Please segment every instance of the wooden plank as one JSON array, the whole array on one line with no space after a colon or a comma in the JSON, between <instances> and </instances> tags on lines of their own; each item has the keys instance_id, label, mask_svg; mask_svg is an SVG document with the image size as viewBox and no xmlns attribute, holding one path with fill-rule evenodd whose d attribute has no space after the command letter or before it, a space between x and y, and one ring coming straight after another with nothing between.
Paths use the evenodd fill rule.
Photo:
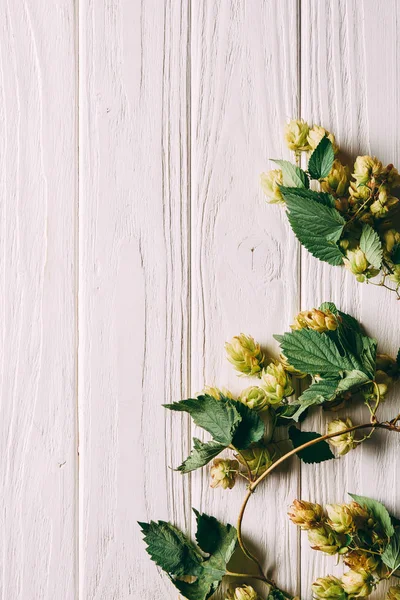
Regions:
<instances>
[{"instance_id":1,"label":"wooden plank","mask_svg":"<svg viewBox=\"0 0 400 600\"><path fill-rule=\"evenodd\" d=\"M14 600L68 598L75 597L77 578L76 530L77 466L76 403L76 350L75 227L77 199L76 63L74 25L74 1L60 0L56 3L34 2L29 0L23 3L2 2L0 8L1 35L0 120L1 251L0 266L2 289L0 306L1 340L1 413L0 452L2 486L1 501L1 561L0 596Z\"/></svg>"},{"instance_id":2,"label":"wooden plank","mask_svg":"<svg viewBox=\"0 0 400 600\"><path fill-rule=\"evenodd\" d=\"M396 64L398 31L394 14L399 10L395 2L371 2L341 1L334 3L305 0L302 4L301 68L302 78L302 116L311 122L321 124L335 133L346 158L353 158L358 154L376 154L381 160L399 165L399 157L396 121L398 117L398 100L394 91L398 86L399 69L382 69L382 65ZM301 489L303 498L324 502L348 501L347 491L369 495L385 502L390 508L400 510L395 501L399 494L400 481L393 470L400 442L396 437L382 433L356 451L339 460L314 467L303 467ZM320 263L306 252L302 252L302 308L316 306L322 301L331 300L363 322L369 333L378 338L380 350L395 355L400 342L397 328L399 307L394 294L358 283L345 270ZM301 549L302 596L309 594L312 581L329 573L342 573L342 566L335 567L333 558L310 550L305 536L303 536ZM350 414L355 422L368 419L366 408L359 405L339 411L338 416ZM305 423L304 428L322 431L333 415L319 415ZM389 399L385 404L382 415L388 417L394 413L395 403ZM382 586L379 592L370 597L383 598ZM385 111L382 110L381 98L385 98Z\"/></svg>"},{"instance_id":3,"label":"wooden plank","mask_svg":"<svg viewBox=\"0 0 400 600\"><path fill-rule=\"evenodd\" d=\"M80 530L80 597L98 600L175 597L170 582L160 576L145 551L137 521L165 518L185 527L189 514L189 481L170 470L188 451L187 419L168 414L161 406L187 395L187 347L189 318L188 273L187 73L188 13L187 2L126 2L119 0L96 3L84 0L80 4L81 71L80 108L81 135L80 254L80 454L81 459Z\"/></svg>"},{"instance_id":4,"label":"wooden plank","mask_svg":"<svg viewBox=\"0 0 400 600\"><path fill-rule=\"evenodd\" d=\"M260 172L274 167L267 159L289 155L283 143L283 128L286 118L297 114L297 3L291 0L283 2L252 1L251 10L244 2L217 3L210 0L192 5L192 297L192 393L200 391L204 384L226 386L235 393L251 384L251 380L238 380L225 360L223 344L234 335L243 332L251 334L267 347L268 352L277 352L271 334L285 331L298 307L297 244L289 231L284 212L278 207L267 206L259 185ZM269 574L277 578L280 584L293 591L296 587L297 561L297 531L287 522L286 507L297 494L298 472L295 463L289 475L282 471L259 490L251 501L244 525L245 534L263 558ZM209 486L209 468L192 475L192 497L196 507L231 523L236 519L245 489L244 483L238 483L232 491L211 490Z\"/></svg>"}]
</instances>

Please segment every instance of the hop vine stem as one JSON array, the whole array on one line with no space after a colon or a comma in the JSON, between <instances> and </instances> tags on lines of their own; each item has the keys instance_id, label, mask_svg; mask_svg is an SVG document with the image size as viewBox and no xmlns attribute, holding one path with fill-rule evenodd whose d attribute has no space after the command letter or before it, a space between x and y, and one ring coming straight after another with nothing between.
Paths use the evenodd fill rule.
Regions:
<instances>
[{"instance_id":1,"label":"hop vine stem","mask_svg":"<svg viewBox=\"0 0 400 600\"><path fill-rule=\"evenodd\" d=\"M262 566L258 559L249 551L244 542L242 534L242 524L247 505L252 495L260 483L273 471L280 465L299 452L319 443L344 434L364 429L372 429L370 430L383 429L400 433L400 428L397 424L400 418L400 414L390 421L384 422L372 421L360 425L356 425L331 434L326 434L316 439L314 439L288 452L280 458L255 480L248 485L248 490L241 506L237 522L237 534L239 546L246 557L250 559L257 567L259 574L255 576L247 575L248 576L260 579L273 588L277 588L275 582L265 576ZM280 589L280 591L287 599L294 599L292 596Z\"/></svg>"}]
</instances>

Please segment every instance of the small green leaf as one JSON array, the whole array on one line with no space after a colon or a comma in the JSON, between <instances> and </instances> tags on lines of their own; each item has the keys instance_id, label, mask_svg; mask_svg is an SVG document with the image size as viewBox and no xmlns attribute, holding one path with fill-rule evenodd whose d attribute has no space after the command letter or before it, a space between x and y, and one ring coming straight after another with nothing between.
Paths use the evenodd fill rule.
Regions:
<instances>
[{"instance_id":1,"label":"small green leaf","mask_svg":"<svg viewBox=\"0 0 400 600\"><path fill-rule=\"evenodd\" d=\"M232 403L225 399L217 400L208 394L197 398L184 400L163 406L171 410L188 412L191 416L196 425L204 429L212 435L215 441L228 447L232 442L234 434L241 420L241 416Z\"/></svg>"},{"instance_id":2,"label":"small green leaf","mask_svg":"<svg viewBox=\"0 0 400 600\"><path fill-rule=\"evenodd\" d=\"M200 514L197 510L193 509L196 516L197 526L196 541L203 552L210 555L215 555L214 566L219 562L219 569L224 570L227 563L230 559L235 548L237 539L236 529L231 525L225 525L221 523L215 518L206 514Z\"/></svg>"},{"instance_id":3,"label":"small green leaf","mask_svg":"<svg viewBox=\"0 0 400 600\"><path fill-rule=\"evenodd\" d=\"M351 371L347 371L342 379L338 382L337 389L338 393L350 390L361 386L366 384L370 379L367 374L361 371L357 370L353 370Z\"/></svg>"},{"instance_id":4,"label":"small green leaf","mask_svg":"<svg viewBox=\"0 0 400 600\"><path fill-rule=\"evenodd\" d=\"M281 188L282 194L286 202L288 210L288 219L293 231L300 242L315 257L332 265L341 265L343 262L343 255L337 243L341 236L345 224L345 220L336 209L332 207L301 196L295 188L290 188L290 194Z\"/></svg>"},{"instance_id":5,"label":"small green leaf","mask_svg":"<svg viewBox=\"0 0 400 600\"><path fill-rule=\"evenodd\" d=\"M339 311L338 310L334 303L330 302L325 302L320 305L319 310L324 311L329 311L333 313L335 315L337 315Z\"/></svg>"},{"instance_id":6,"label":"small green leaf","mask_svg":"<svg viewBox=\"0 0 400 600\"><path fill-rule=\"evenodd\" d=\"M295 199L304 198L302 199L311 200L325 206L333 208L335 207L335 200L332 195L324 192L320 192L308 189L301 188L280 186L280 189L284 198Z\"/></svg>"},{"instance_id":7,"label":"small green leaf","mask_svg":"<svg viewBox=\"0 0 400 600\"><path fill-rule=\"evenodd\" d=\"M372 514L375 519L381 526L385 534L388 538L392 537L394 533L394 529L390 515L384 505L379 502L367 497L353 494L349 494L352 499L363 507L371 511Z\"/></svg>"},{"instance_id":8,"label":"small green leaf","mask_svg":"<svg viewBox=\"0 0 400 600\"><path fill-rule=\"evenodd\" d=\"M302 461L308 464L313 463L318 463L335 458L327 442L326 441L322 441L300 451L297 454ZM323 437L319 434L314 432L303 432L293 426L289 428L289 437L293 444L294 448L297 448L308 442Z\"/></svg>"},{"instance_id":9,"label":"small green leaf","mask_svg":"<svg viewBox=\"0 0 400 600\"><path fill-rule=\"evenodd\" d=\"M328 176L332 168L334 160L334 153L332 144L329 139L325 135L321 140L311 155L308 164L308 170L311 178L319 180Z\"/></svg>"},{"instance_id":10,"label":"small green leaf","mask_svg":"<svg viewBox=\"0 0 400 600\"><path fill-rule=\"evenodd\" d=\"M238 450L246 449L253 443L259 442L262 438L264 434L265 427L263 422L257 413L241 402L232 400L229 401L233 405L240 415L242 419L235 432L232 443Z\"/></svg>"},{"instance_id":11,"label":"small green leaf","mask_svg":"<svg viewBox=\"0 0 400 600\"><path fill-rule=\"evenodd\" d=\"M284 186L300 188L309 188L309 179L307 174L300 168L294 165L290 162L285 160L272 160L278 165L279 165L282 171L283 181Z\"/></svg>"},{"instance_id":12,"label":"small green leaf","mask_svg":"<svg viewBox=\"0 0 400 600\"><path fill-rule=\"evenodd\" d=\"M298 422L301 415L310 407L320 405L333 400L336 396L336 391L339 380L337 379L333 379L331 380L322 380L311 385L306 389L298 399L299 405L297 411L293 413L291 417L294 421Z\"/></svg>"},{"instance_id":13,"label":"small green leaf","mask_svg":"<svg viewBox=\"0 0 400 600\"><path fill-rule=\"evenodd\" d=\"M353 370L353 362L346 356L341 356L335 344L328 336L309 329L303 329L284 334L281 344L282 352L293 367L304 373L308 373L314 375L337 376L340 372Z\"/></svg>"},{"instance_id":14,"label":"small green leaf","mask_svg":"<svg viewBox=\"0 0 400 600\"><path fill-rule=\"evenodd\" d=\"M391 538L389 543L386 547L381 557L383 562L387 566L394 572L400 568L400 529L396 529L394 534Z\"/></svg>"},{"instance_id":15,"label":"small green leaf","mask_svg":"<svg viewBox=\"0 0 400 600\"><path fill-rule=\"evenodd\" d=\"M224 450L227 446L214 441L210 441L205 443L196 438L193 438L194 447L193 448L190 455L176 470L184 474L188 473L204 466Z\"/></svg>"},{"instance_id":16,"label":"small green leaf","mask_svg":"<svg viewBox=\"0 0 400 600\"><path fill-rule=\"evenodd\" d=\"M380 269L382 264L383 250L381 242L378 234L370 225L366 224L363 227L360 239L360 248L364 253L368 262L376 269Z\"/></svg>"}]
</instances>

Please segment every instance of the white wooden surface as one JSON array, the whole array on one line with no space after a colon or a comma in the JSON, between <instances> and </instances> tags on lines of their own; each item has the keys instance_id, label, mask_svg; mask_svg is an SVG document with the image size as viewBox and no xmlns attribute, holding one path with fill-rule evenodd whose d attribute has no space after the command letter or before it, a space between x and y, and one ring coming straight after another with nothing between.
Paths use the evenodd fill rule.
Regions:
<instances>
[{"instance_id":1,"label":"white wooden surface","mask_svg":"<svg viewBox=\"0 0 400 600\"><path fill-rule=\"evenodd\" d=\"M331 299L363 321L380 341L382 349L393 352L398 345L399 307L389 293L358 285L346 272L323 265L299 249L279 207L267 207L259 187L259 173L269 167L268 158L288 156L281 137L285 118L299 115L333 129L348 155L370 152L399 165L399 6L395 0L132 0L74 0L7 2L0 3L1 75L0 79L1 293L1 562L0 589L3 600L164 600L178 595L147 557L136 521L167 517L190 532L193 506L227 520L234 520L245 488L239 484L232 492L210 491L207 470L184 477L171 471L188 453L194 431L186 417L167 413L160 405L198 392L206 383L224 385L236 392L242 385L224 360L223 342L240 331L251 333L274 351L270 336L287 328L295 312ZM252 498L244 525L246 534L264 555L266 569L283 586L307 599L313 578L335 571L333 560L311 551L286 516L286 508L296 496L323 501L342 501L347 490L371 494L399 511L400 478L393 467L399 441L385 437L334 463L300 469L299 462L275 476ZM319 414L308 425L323 428L325 418Z\"/></svg>"}]
</instances>

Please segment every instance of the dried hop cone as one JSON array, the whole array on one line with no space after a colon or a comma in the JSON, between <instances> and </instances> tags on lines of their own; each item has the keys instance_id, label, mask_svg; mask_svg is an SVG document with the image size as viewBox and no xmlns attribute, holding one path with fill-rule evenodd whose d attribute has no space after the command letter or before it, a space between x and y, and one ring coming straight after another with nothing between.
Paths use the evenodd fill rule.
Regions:
<instances>
[{"instance_id":1,"label":"dried hop cone","mask_svg":"<svg viewBox=\"0 0 400 600\"><path fill-rule=\"evenodd\" d=\"M310 148L307 138L310 130L309 126L304 120L300 119L293 119L288 122L285 126L284 135L286 143L289 149L295 152L307 151L311 149Z\"/></svg>"},{"instance_id":2,"label":"dried hop cone","mask_svg":"<svg viewBox=\"0 0 400 600\"><path fill-rule=\"evenodd\" d=\"M253 476L258 477L271 466L278 454L278 450L275 444L271 444L267 446L255 446L246 450L242 450L240 454L235 455L241 464L247 468L249 468Z\"/></svg>"},{"instance_id":3,"label":"dried hop cone","mask_svg":"<svg viewBox=\"0 0 400 600\"><path fill-rule=\"evenodd\" d=\"M299 500L295 500L292 505L288 514L292 522L300 527L301 529L306 530L312 529L320 526L324 518L324 511L322 506L318 504Z\"/></svg>"},{"instance_id":4,"label":"dried hop cone","mask_svg":"<svg viewBox=\"0 0 400 600\"><path fill-rule=\"evenodd\" d=\"M328 527L324 525L317 528L311 529L308 532L308 538L310 545L312 549L320 551L330 555L333 555L339 552L342 546L339 542L333 531Z\"/></svg>"},{"instance_id":5,"label":"dried hop cone","mask_svg":"<svg viewBox=\"0 0 400 600\"><path fill-rule=\"evenodd\" d=\"M284 398L291 396L294 392L290 376L285 370L283 366L280 362L276 361L269 364L266 369L263 370L261 376L261 387L265 390L268 400L271 405L276 405L281 403Z\"/></svg>"},{"instance_id":6,"label":"dried hop cone","mask_svg":"<svg viewBox=\"0 0 400 600\"><path fill-rule=\"evenodd\" d=\"M342 579L343 588L347 594L349 594L353 598L363 598L368 596L372 593L374 580L372 574L364 569L360 569L356 571L350 570L343 574Z\"/></svg>"},{"instance_id":7,"label":"dried hop cone","mask_svg":"<svg viewBox=\"0 0 400 600\"><path fill-rule=\"evenodd\" d=\"M386 600L400 600L400 585L398 585L396 586L390 587L388 591L386 596Z\"/></svg>"},{"instance_id":8,"label":"dried hop cone","mask_svg":"<svg viewBox=\"0 0 400 600\"><path fill-rule=\"evenodd\" d=\"M351 512L347 505L341 504L329 504L325 507L329 518L328 525L336 532L342 534L348 534L352 533L355 529L355 523Z\"/></svg>"},{"instance_id":9,"label":"dried hop cone","mask_svg":"<svg viewBox=\"0 0 400 600\"><path fill-rule=\"evenodd\" d=\"M347 432L329 439L330 444L337 449L338 453L342 456L346 454L357 446L357 444L354 440L354 432ZM340 432L353 426L353 424L350 418L347 418L345 421L339 418L332 421L328 424L327 431L328 434L333 434L335 433L340 434Z\"/></svg>"},{"instance_id":10,"label":"dried hop cone","mask_svg":"<svg viewBox=\"0 0 400 600\"><path fill-rule=\"evenodd\" d=\"M239 464L237 460L219 458L215 458L211 470L211 488L221 487L224 489L231 489L234 487L238 473L239 468Z\"/></svg>"},{"instance_id":11,"label":"dried hop cone","mask_svg":"<svg viewBox=\"0 0 400 600\"><path fill-rule=\"evenodd\" d=\"M277 169L278 170L271 170L266 173L262 173L260 177L261 185L268 202L272 204L277 203L284 203L284 199L281 192L280 187L283 183L283 176L282 171Z\"/></svg>"},{"instance_id":12,"label":"dried hop cone","mask_svg":"<svg viewBox=\"0 0 400 600\"><path fill-rule=\"evenodd\" d=\"M263 388L256 386L250 386L242 391L238 399L249 408L259 413L264 412L268 410L270 404L266 392Z\"/></svg>"},{"instance_id":13,"label":"dried hop cone","mask_svg":"<svg viewBox=\"0 0 400 600\"><path fill-rule=\"evenodd\" d=\"M312 152L316 148L321 141L323 137L328 137L332 144L334 153L337 154L339 149L336 143L334 135L322 127L315 124L310 130L307 139L309 145Z\"/></svg>"},{"instance_id":14,"label":"dried hop cone","mask_svg":"<svg viewBox=\"0 0 400 600\"><path fill-rule=\"evenodd\" d=\"M264 359L263 353L261 352L260 345L255 341L253 337L240 334L241 335L233 337L230 343L226 343L225 346L228 360L241 375L246 375L251 376L256 375L261 372Z\"/></svg>"},{"instance_id":15,"label":"dried hop cone","mask_svg":"<svg viewBox=\"0 0 400 600\"><path fill-rule=\"evenodd\" d=\"M329 576L317 579L316 582L312 584L312 590L314 595L317 600L347 600L347 595L343 588L342 582L334 576Z\"/></svg>"},{"instance_id":16,"label":"dried hop cone","mask_svg":"<svg viewBox=\"0 0 400 600\"><path fill-rule=\"evenodd\" d=\"M327 177L321 181L321 188L323 191L338 197L342 196L346 194L350 183L351 173L349 168L347 165L343 165L337 158L333 164L331 171Z\"/></svg>"},{"instance_id":17,"label":"dried hop cone","mask_svg":"<svg viewBox=\"0 0 400 600\"><path fill-rule=\"evenodd\" d=\"M376 555L368 554L365 552L360 551L360 552L354 550L348 553L344 558L344 562L351 570L356 571L363 569L369 572L375 572L382 564L381 559Z\"/></svg>"},{"instance_id":18,"label":"dried hop cone","mask_svg":"<svg viewBox=\"0 0 400 600\"><path fill-rule=\"evenodd\" d=\"M311 311L302 311L294 318L294 322L291 326L291 330L311 329L321 333L323 332L336 330L338 325L337 319L333 313L328 310L324 311L313 308Z\"/></svg>"},{"instance_id":19,"label":"dried hop cone","mask_svg":"<svg viewBox=\"0 0 400 600\"><path fill-rule=\"evenodd\" d=\"M228 590L225 600L261 600L260 597L254 589L250 586L245 585L240 587L237 587L233 590Z\"/></svg>"}]
</instances>

